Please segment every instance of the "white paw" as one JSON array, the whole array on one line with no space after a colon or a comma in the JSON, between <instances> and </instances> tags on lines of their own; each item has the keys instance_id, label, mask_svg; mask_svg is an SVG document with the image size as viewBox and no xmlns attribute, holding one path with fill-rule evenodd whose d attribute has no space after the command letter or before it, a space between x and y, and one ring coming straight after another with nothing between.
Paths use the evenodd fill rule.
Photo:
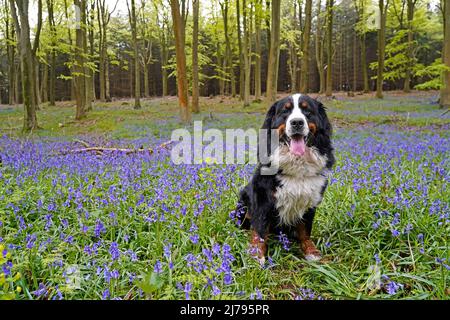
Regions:
<instances>
[{"instance_id":1,"label":"white paw","mask_svg":"<svg viewBox=\"0 0 450 320\"><path fill-rule=\"evenodd\" d=\"M257 259L261 266L264 266L265 265L265 261L266 261L265 257L261 257L261 258L258 257Z\"/></svg>"},{"instance_id":2,"label":"white paw","mask_svg":"<svg viewBox=\"0 0 450 320\"><path fill-rule=\"evenodd\" d=\"M320 261L322 257L320 256L322 255L313 254L309 254L305 256L305 259L308 261Z\"/></svg>"}]
</instances>

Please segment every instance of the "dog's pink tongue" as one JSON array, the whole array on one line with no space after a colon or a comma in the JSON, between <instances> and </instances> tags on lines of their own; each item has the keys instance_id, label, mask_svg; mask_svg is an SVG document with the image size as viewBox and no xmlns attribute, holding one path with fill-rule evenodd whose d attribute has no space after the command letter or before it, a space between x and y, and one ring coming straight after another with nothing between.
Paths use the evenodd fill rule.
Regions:
<instances>
[{"instance_id":1,"label":"dog's pink tongue","mask_svg":"<svg viewBox=\"0 0 450 320\"><path fill-rule=\"evenodd\" d=\"M290 142L290 152L298 156L303 156L305 153L306 147L305 142L303 138L299 138L301 139L292 139Z\"/></svg>"}]
</instances>

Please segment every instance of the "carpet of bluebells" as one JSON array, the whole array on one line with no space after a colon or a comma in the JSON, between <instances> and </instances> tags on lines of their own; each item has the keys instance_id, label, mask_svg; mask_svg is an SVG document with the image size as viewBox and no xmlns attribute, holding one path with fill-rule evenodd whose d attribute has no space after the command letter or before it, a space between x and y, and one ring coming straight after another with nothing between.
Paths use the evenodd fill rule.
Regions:
<instances>
[{"instance_id":1,"label":"carpet of bluebells","mask_svg":"<svg viewBox=\"0 0 450 320\"><path fill-rule=\"evenodd\" d=\"M448 121L444 126L422 126L400 127L395 124L367 123L350 127L336 126L334 142L337 162L314 226L313 238L324 255L324 260L318 263L304 261L297 245L282 234L272 236L269 245L269 259L262 268L248 253L248 234L237 227L233 212L239 190L249 179L254 168L250 165L220 165L209 162L201 165L172 165L169 150L156 147L168 137L107 140L93 136L83 136L83 140L93 145L125 147L155 146L155 152L134 154L114 153L64 153L81 145L71 137L49 138L26 138L0 137L0 297L22 299L361 299L447 299L450 292L450 252L448 240L450 233L450 138ZM226 114L217 126L229 125L241 115ZM414 117L437 116L435 107L431 112L415 112ZM263 114L256 116L254 124L260 124Z\"/></svg>"}]
</instances>

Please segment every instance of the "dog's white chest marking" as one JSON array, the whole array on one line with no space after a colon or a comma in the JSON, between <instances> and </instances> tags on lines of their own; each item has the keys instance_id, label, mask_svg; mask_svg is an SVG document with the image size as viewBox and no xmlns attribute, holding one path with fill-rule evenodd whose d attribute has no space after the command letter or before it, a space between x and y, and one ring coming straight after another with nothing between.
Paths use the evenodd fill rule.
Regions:
<instances>
[{"instance_id":1,"label":"dog's white chest marking","mask_svg":"<svg viewBox=\"0 0 450 320\"><path fill-rule=\"evenodd\" d=\"M277 177L280 184L275 193L276 205L279 213L280 223L284 225L293 225L301 220L307 209L317 206L321 202L322 198L321 192L327 178L324 170L326 163L326 156L321 155L313 148L308 148L304 157L298 157L290 153L287 147L280 147L277 154L279 162L279 166L282 171Z\"/></svg>"}]
</instances>

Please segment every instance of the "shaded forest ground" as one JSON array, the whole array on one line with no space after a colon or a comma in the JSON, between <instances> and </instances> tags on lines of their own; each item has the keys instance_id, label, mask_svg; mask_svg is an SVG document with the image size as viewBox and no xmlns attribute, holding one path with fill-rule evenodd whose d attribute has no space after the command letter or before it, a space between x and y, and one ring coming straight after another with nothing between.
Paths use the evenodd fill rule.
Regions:
<instances>
[{"instance_id":1,"label":"shaded forest ground","mask_svg":"<svg viewBox=\"0 0 450 320\"><path fill-rule=\"evenodd\" d=\"M109 103L99 102L94 102L94 111L90 112L85 120L74 121L75 110L74 101L58 102L55 107L50 107L46 104L42 105L37 118L42 129L36 132L36 136L71 136L89 134L107 136L115 138L132 138L141 137L149 134L158 137L166 136L172 130L180 126L178 100L174 97L142 99L143 110L133 110L133 99L120 99ZM423 92L419 91L406 95L401 92L386 92L384 100L375 99L372 94L364 94L348 97L345 92L335 93L331 99L315 94L310 95L320 100L326 105L335 127L350 127L366 123L393 123L406 126L421 125L433 125L440 126L448 123L449 113L444 114L445 110L439 109L437 91ZM200 102L201 113L194 115L193 120L203 120L208 123L216 123L221 127L239 128L241 120L245 127L260 127L262 118L269 107L265 102L254 102L248 107L242 109L242 104L238 99L217 96L212 98L201 97ZM9 106L1 105L0 110L0 134L21 135L21 131L23 119L23 111L21 106ZM231 120L230 114L240 114L236 119ZM429 113L428 117L424 117L425 113ZM285 96L280 93L279 97Z\"/></svg>"}]
</instances>

